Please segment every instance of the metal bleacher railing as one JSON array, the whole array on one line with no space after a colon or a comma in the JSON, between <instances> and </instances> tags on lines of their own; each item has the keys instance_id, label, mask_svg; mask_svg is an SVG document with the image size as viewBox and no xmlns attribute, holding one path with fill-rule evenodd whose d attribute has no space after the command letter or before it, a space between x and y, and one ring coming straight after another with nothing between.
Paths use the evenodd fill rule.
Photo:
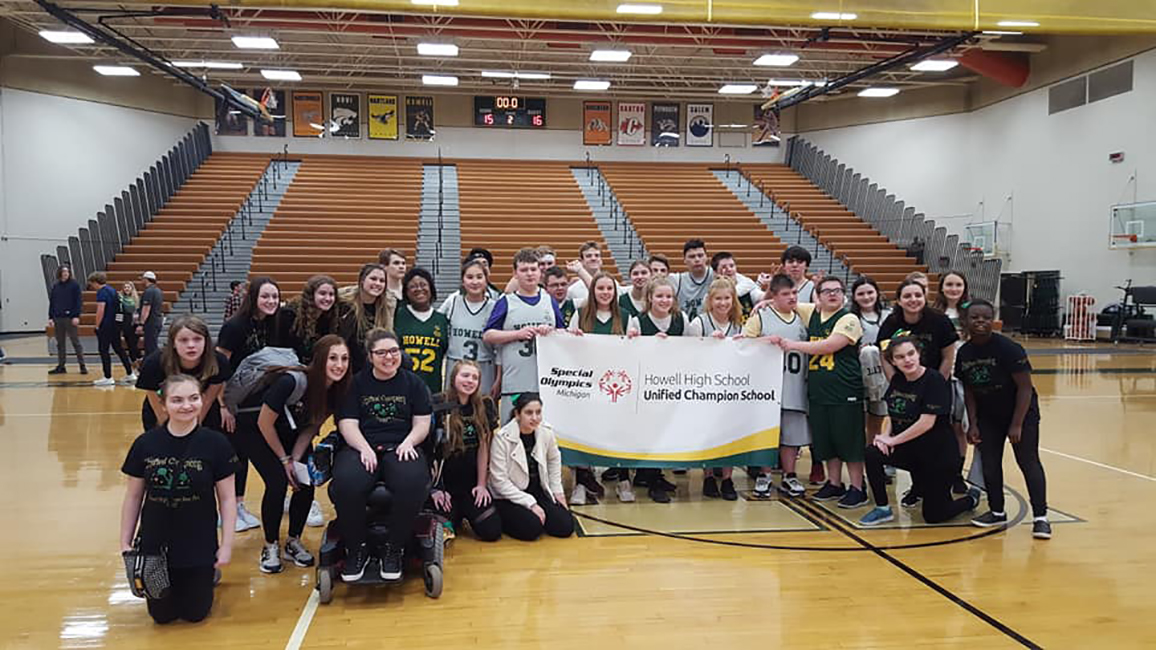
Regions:
<instances>
[{"instance_id":1,"label":"metal bleacher railing","mask_svg":"<svg viewBox=\"0 0 1156 650\"><path fill-rule=\"evenodd\" d=\"M628 214L616 196L611 186L598 166L593 160L588 151L585 156L584 168L590 185L597 187L597 194L602 208L608 208L613 225L614 237L621 235L621 244L626 247L627 255L627 260L639 259L644 256L646 252L644 244L633 226Z\"/></svg>"},{"instance_id":2,"label":"metal bleacher railing","mask_svg":"<svg viewBox=\"0 0 1156 650\"><path fill-rule=\"evenodd\" d=\"M920 255L931 273L962 272L967 276L971 296L996 301L1003 260L984 256L983 252L960 240L957 234L949 234L946 229L905 204L866 177L827 154L806 140L796 136L789 139L786 151L787 165L808 179L830 196L841 203L900 247Z\"/></svg>"},{"instance_id":3,"label":"metal bleacher railing","mask_svg":"<svg viewBox=\"0 0 1156 650\"><path fill-rule=\"evenodd\" d=\"M106 270L115 257L160 211L184 183L211 154L212 148L208 125L201 121L163 156L99 212L76 235L67 238L67 245L58 245L55 254L42 254L40 258L47 292L51 290L60 264L71 264L73 277L84 279L89 273Z\"/></svg>"}]
</instances>

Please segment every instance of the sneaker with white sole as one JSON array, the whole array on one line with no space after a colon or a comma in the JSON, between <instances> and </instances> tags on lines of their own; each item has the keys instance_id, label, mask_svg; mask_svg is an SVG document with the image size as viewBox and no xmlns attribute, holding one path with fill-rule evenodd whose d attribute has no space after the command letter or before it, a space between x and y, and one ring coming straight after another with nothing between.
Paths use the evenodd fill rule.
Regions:
<instances>
[{"instance_id":1,"label":"sneaker with white sole","mask_svg":"<svg viewBox=\"0 0 1156 650\"><path fill-rule=\"evenodd\" d=\"M259 519L248 510L243 502L238 502L237 516L238 522L244 521L245 528L240 528L238 523L237 531L239 531L262 527Z\"/></svg>"},{"instance_id":2,"label":"sneaker with white sole","mask_svg":"<svg viewBox=\"0 0 1156 650\"><path fill-rule=\"evenodd\" d=\"M796 475L792 474L784 478L780 486L780 491L791 497L800 497L806 494L806 488Z\"/></svg>"},{"instance_id":3,"label":"sneaker with white sole","mask_svg":"<svg viewBox=\"0 0 1156 650\"><path fill-rule=\"evenodd\" d=\"M364 543L359 546L348 550L348 551L341 574L341 579L346 582L354 582L362 579L369 560L369 555L367 547Z\"/></svg>"},{"instance_id":4,"label":"sneaker with white sole","mask_svg":"<svg viewBox=\"0 0 1156 650\"><path fill-rule=\"evenodd\" d=\"M263 544L259 562L259 567L261 572L270 574L279 573L283 570L283 565L277 542Z\"/></svg>"},{"instance_id":5,"label":"sneaker with white sole","mask_svg":"<svg viewBox=\"0 0 1156 650\"><path fill-rule=\"evenodd\" d=\"M877 506L860 518L859 523L862 526L877 526L894 520L894 514L892 509L888 506Z\"/></svg>"},{"instance_id":6,"label":"sneaker with white sole","mask_svg":"<svg viewBox=\"0 0 1156 650\"><path fill-rule=\"evenodd\" d=\"M116 386L116 381L110 377L106 378L98 379L92 382L93 386L102 387Z\"/></svg>"},{"instance_id":7,"label":"sneaker with white sole","mask_svg":"<svg viewBox=\"0 0 1156 650\"><path fill-rule=\"evenodd\" d=\"M635 495L633 491L631 481L627 480L619 480L616 485L616 495L620 502L627 503L631 503L635 501Z\"/></svg>"},{"instance_id":8,"label":"sneaker with white sole","mask_svg":"<svg viewBox=\"0 0 1156 650\"><path fill-rule=\"evenodd\" d=\"M1034 539L1051 539L1052 535L1052 529L1050 523L1045 519L1038 519L1033 521L1032 534Z\"/></svg>"},{"instance_id":9,"label":"sneaker with white sole","mask_svg":"<svg viewBox=\"0 0 1156 650\"><path fill-rule=\"evenodd\" d=\"M310 527L322 527L325 523L325 519L319 503L314 500L311 505L307 520L306 525Z\"/></svg>"},{"instance_id":10,"label":"sneaker with white sole","mask_svg":"<svg viewBox=\"0 0 1156 650\"><path fill-rule=\"evenodd\" d=\"M581 484L575 484L570 496L569 503L572 505L587 505L589 498L586 488Z\"/></svg>"},{"instance_id":11,"label":"sneaker with white sole","mask_svg":"<svg viewBox=\"0 0 1156 650\"><path fill-rule=\"evenodd\" d=\"M401 580L403 576L403 554L401 549L387 543L383 548L381 556L379 558L379 573L382 580L389 581L394 581Z\"/></svg>"},{"instance_id":12,"label":"sneaker with white sole","mask_svg":"<svg viewBox=\"0 0 1156 650\"><path fill-rule=\"evenodd\" d=\"M760 474L756 477L752 496L757 499L769 499L772 495L773 484L770 476L764 474Z\"/></svg>"},{"instance_id":13,"label":"sneaker with white sole","mask_svg":"<svg viewBox=\"0 0 1156 650\"><path fill-rule=\"evenodd\" d=\"M1006 525L1007 521L1007 517L1006 513L996 513L988 510L988 512L972 519L971 523L978 527L994 527Z\"/></svg>"},{"instance_id":14,"label":"sneaker with white sole","mask_svg":"<svg viewBox=\"0 0 1156 650\"><path fill-rule=\"evenodd\" d=\"M836 503L838 507L846 509L852 509L861 507L868 504L869 500L865 492L861 489L855 486L851 486L846 491L842 498Z\"/></svg>"},{"instance_id":15,"label":"sneaker with white sole","mask_svg":"<svg viewBox=\"0 0 1156 650\"><path fill-rule=\"evenodd\" d=\"M292 561L297 567L308 567L313 565L315 560L314 556L306 549L298 538L288 538L284 546L283 555L284 559Z\"/></svg>"},{"instance_id":16,"label":"sneaker with white sole","mask_svg":"<svg viewBox=\"0 0 1156 650\"><path fill-rule=\"evenodd\" d=\"M134 373L127 375L120 380L120 383L126 385L132 385L136 383L139 377Z\"/></svg>"}]
</instances>

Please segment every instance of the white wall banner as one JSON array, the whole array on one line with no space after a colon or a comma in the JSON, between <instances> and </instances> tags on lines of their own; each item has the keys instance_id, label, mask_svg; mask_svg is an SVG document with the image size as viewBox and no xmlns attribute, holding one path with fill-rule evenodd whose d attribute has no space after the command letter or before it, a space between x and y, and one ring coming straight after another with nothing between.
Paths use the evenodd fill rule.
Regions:
<instances>
[{"instance_id":1,"label":"white wall banner","mask_svg":"<svg viewBox=\"0 0 1156 650\"><path fill-rule=\"evenodd\" d=\"M714 145L713 110L713 104L687 104L687 111L686 142L687 146L700 146L709 147Z\"/></svg>"},{"instance_id":2,"label":"white wall banner","mask_svg":"<svg viewBox=\"0 0 1156 650\"><path fill-rule=\"evenodd\" d=\"M783 368L781 349L757 340L640 337L632 340L615 336L576 336L561 332L538 338L538 371L545 418L555 429L565 464L638 467L718 466L771 465L778 458L780 403Z\"/></svg>"},{"instance_id":3,"label":"white wall banner","mask_svg":"<svg viewBox=\"0 0 1156 650\"><path fill-rule=\"evenodd\" d=\"M641 146L645 145L647 134L645 126L646 110L646 103L633 103L619 102L617 122L618 126L617 144L625 146Z\"/></svg>"}]
</instances>

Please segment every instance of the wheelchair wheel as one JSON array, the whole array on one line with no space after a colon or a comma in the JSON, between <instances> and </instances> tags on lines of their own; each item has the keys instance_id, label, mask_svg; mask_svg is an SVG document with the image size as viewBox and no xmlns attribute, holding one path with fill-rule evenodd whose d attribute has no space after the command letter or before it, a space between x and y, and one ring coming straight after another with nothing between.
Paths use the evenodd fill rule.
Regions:
<instances>
[{"instance_id":1,"label":"wheelchair wheel","mask_svg":"<svg viewBox=\"0 0 1156 650\"><path fill-rule=\"evenodd\" d=\"M333 572L328 569L318 570L318 582L319 602L322 604L328 604L332 601L333 595Z\"/></svg>"},{"instance_id":2,"label":"wheelchair wheel","mask_svg":"<svg viewBox=\"0 0 1156 650\"><path fill-rule=\"evenodd\" d=\"M428 597L436 599L440 597L443 587L443 575L441 567L436 564L427 564L424 568L424 573L425 592Z\"/></svg>"}]
</instances>

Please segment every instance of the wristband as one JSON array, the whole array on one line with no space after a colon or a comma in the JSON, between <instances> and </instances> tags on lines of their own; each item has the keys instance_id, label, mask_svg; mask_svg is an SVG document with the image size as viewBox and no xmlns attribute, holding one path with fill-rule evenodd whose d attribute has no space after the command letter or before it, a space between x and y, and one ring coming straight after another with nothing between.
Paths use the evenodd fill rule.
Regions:
<instances>
[{"instance_id":1,"label":"wristband","mask_svg":"<svg viewBox=\"0 0 1156 650\"><path fill-rule=\"evenodd\" d=\"M292 461L292 457L290 455L286 455L281 457L279 459L282 464L287 464L291 462Z\"/></svg>"}]
</instances>

